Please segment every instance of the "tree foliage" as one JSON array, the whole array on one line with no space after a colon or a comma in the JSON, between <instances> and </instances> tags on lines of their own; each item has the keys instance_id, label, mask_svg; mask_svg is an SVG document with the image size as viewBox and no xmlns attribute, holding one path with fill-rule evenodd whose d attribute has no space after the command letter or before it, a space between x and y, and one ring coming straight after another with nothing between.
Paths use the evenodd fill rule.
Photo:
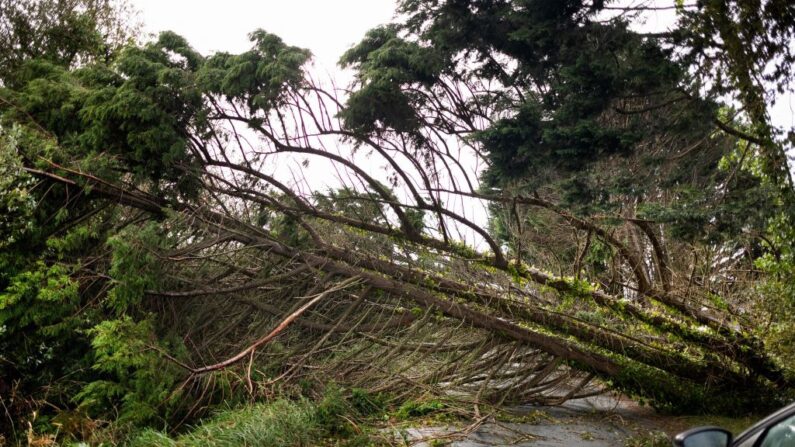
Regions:
<instances>
[{"instance_id":1,"label":"tree foliage","mask_svg":"<svg viewBox=\"0 0 795 447\"><path fill-rule=\"evenodd\" d=\"M340 60L357 73L349 93L326 88L305 72L312 54L260 29L250 34L250 51L199 55L183 37L167 31L149 43L118 45L125 28L106 3L41 3L30 13L10 1L6 41L38 43L7 55L0 81L0 390L16 396L1 427L11 434L36 411L38 430L52 430L66 413L119 426L181 426L219 403L270 397L275 387L305 393L330 378L396 392L462 390L478 402L559 402L607 387L632 394L670 411L724 411L771 406L792 393L792 189L782 156L787 148L770 125L762 75L782 87L791 79L789 47L783 43L793 32L793 6L771 0L756 15L744 2L709 2L679 7L677 28L661 35L637 32L636 17L577 0L401 1L399 22L373 29ZM737 43L726 33L750 26Z\"/></svg>"}]
</instances>

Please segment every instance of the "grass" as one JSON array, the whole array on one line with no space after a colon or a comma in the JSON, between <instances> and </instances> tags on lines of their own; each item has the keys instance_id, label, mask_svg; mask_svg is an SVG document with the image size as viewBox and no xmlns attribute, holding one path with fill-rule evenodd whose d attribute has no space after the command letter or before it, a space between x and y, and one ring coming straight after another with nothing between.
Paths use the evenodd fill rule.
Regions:
<instances>
[{"instance_id":1,"label":"grass","mask_svg":"<svg viewBox=\"0 0 795 447\"><path fill-rule=\"evenodd\" d=\"M318 438L325 434L317 416L316 408L307 402L297 402L285 400L278 400L265 404L258 404L239 409L225 411L197 426L193 430L174 439L162 432L153 430L145 430L128 443L132 447L156 446L161 447L196 447L209 445L223 447L260 445L277 447L284 446L301 446L316 445Z\"/></svg>"},{"instance_id":2,"label":"grass","mask_svg":"<svg viewBox=\"0 0 795 447\"><path fill-rule=\"evenodd\" d=\"M223 411L195 426L190 431L173 437L161 431L149 429L139 433L125 444L130 447L188 447L211 446L223 447L252 446L283 447L320 446L359 447L385 445L384 441L354 421L358 418L366 418L381 410L376 396L371 396L357 389L349 396L336 386L328 386L322 398L317 401L281 399Z\"/></svg>"}]
</instances>

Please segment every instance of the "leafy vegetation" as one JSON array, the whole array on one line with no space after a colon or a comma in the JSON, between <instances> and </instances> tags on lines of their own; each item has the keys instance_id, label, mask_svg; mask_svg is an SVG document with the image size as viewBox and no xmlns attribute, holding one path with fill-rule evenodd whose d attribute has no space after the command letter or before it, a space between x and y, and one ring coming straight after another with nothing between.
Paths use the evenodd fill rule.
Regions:
<instances>
[{"instance_id":1,"label":"leafy vegetation","mask_svg":"<svg viewBox=\"0 0 795 447\"><path fill-rule=\"evenodd\" d=\"M366 445L376 445L365 436L358 436L348 433L348 437L339 439L340 428L350 423L341 418L344 414L335 413L336 409L330 407L327 399L317 407L305 401L297 402L286 400L275 400L266 404L257 404L240 409L224 411L176 438L172 438L162 432L151 430L144 431L132 438L128 445L133 446L204 446L208 445L225 446L255 445L282 446L337 445L347 446Z\"/></svg>"},{"instance_id":2,"label":"leafy vegetation","mask_svg":"<svg viewBox=\"0 0 795 447\"><path fill-rule=\"evenodd\" d=\"M472 404L555 403L613 388L668 412L760 412L793 396L795 349L795 195L786 155L792 144L769 121L772 89L787 89L792 78L791 36L795 33L795 5L774 0L752 7L747 2L712 0L675 6L677 24L664 33L638 32L644 10L581 0L400 1L397 21L372 30L339 61L357 74L349 90L327 89L306 72L312 55L263 30L252 31L249 51L202 55L172 31L138 43L123 2L0 0L0 374L1 432L13 443L34 432L56 441L90 440L91 432L142 445L367 443L355 418L417 418L442 412L451 393ZM311 179L315 162L332 176Z\"/></svg>"}]
</instances>

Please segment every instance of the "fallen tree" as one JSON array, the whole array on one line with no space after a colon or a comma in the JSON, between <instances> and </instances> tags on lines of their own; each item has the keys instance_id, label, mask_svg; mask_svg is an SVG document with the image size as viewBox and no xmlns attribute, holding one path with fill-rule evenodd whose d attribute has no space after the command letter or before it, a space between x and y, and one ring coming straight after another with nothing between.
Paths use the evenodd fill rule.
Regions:
<instances>
[{"instance_id":1,"label":"fallen tree","mask_svg":"<svg viewBox=\"0 0 795 447\"><path fill-rule=\"evenodd\" d=\"M30 60L6 80L0 99L3 174L4 290L0 300L3 346L27 340L2 354L3 386L32 398L15 400L18 415L46 401L64 411L76 394L82 410L99 413L118 406L121 419L141 424L161 417L177 424L232 395L267 396L276 387L329 379L398 395L419 391L466 396L477 405L517 402L557 402L616 388L675 411L735 411L773 406L792 392L793 378L782 353L765 344L762 322L780 324L780 317L759 311L765 296L754 295L768 275L756 265L773 254L780 266L790 253L775 232L788 227L790 191L775 174L779 150L759 115L728 120L715 92L699 92L694 75L659 38L631 31L624 17L597 20L603 11L580 3L539 2L540 10L500 2L472 5L403 3L406 22L374 30L342 59L359 74L351 92L326 88L304 70L310 54L263 31L253 32L250 52L200 56L180 37L168 32L145 46L129 46L111 61L75 68L44 59ZM481 30L473 42L458 35L471 26ZM83 377L77 385L62 378L72 375ZM41 392L57 388L58 398Z\"/></svg>"}]
</instances>

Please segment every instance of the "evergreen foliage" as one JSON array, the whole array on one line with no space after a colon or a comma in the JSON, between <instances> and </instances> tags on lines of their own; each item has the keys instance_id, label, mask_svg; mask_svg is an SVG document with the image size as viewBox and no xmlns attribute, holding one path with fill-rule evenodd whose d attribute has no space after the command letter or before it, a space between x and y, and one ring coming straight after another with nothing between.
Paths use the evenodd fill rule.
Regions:
<instances>
[{"instance_id":1,"label":"evergreen foliage","mask_svg":"<svg viewBox=\"0 0 795 447\"><path fill-rule=\"evenodd\" d=\"M609 16L601 3L576 0L402 0L397 23L377 27L341 57L340 64L356 71L353 89L342 101L319 88L304 71L312 55L263 30L253 31L248 52L201 55L173 31L144 44L130 41L131 29L112 2L39 0L28 12L15 0L0 2L0 198L0 393L17 396L0 421L0 434L29 421L31 430L54 433L65 414L133 432L144 427L172 430L197 420L219 405L272 396L278 386L308 394L325 361L361 382L394 366L397 377L412 368L432 386L447 383L477 384L477 400L506 403L501 386L520 376L517 399L545 398L531 374L562 369L561 377L596 380L671 411L730 410L734 401L759 409L794 392L795 330L795 201L782 138L769 123L766 81L784 89L791 79L795 7L784 2L703 1L694 8L678 5L679 22L673 32L650 36L633 29L633 15ZM279 400L220 415L183 435L147 430L132 438L134 445L264 444L291 445L353 435L356 429L343 415L382 411L384 402L362 390L329 386L315 405L303 400ZM321 157L355 179L339 187L309 192L270 177L282 155ZM449 197L483 200L489 211L488 229L468 218ZM382 178L357 165L364 146L388 162ZM407 400L399 417L424 415L442 409L442 402ZM490 251L477 250L455 237L460 228L476 233ZM480 162L474 181L454 175L468 157ZM379 376L378 386L409 388L403 381ZM449 378L460 364L468 376ZM440 368L425 376L423 361Z\"/></svg>"}]
</instances>

